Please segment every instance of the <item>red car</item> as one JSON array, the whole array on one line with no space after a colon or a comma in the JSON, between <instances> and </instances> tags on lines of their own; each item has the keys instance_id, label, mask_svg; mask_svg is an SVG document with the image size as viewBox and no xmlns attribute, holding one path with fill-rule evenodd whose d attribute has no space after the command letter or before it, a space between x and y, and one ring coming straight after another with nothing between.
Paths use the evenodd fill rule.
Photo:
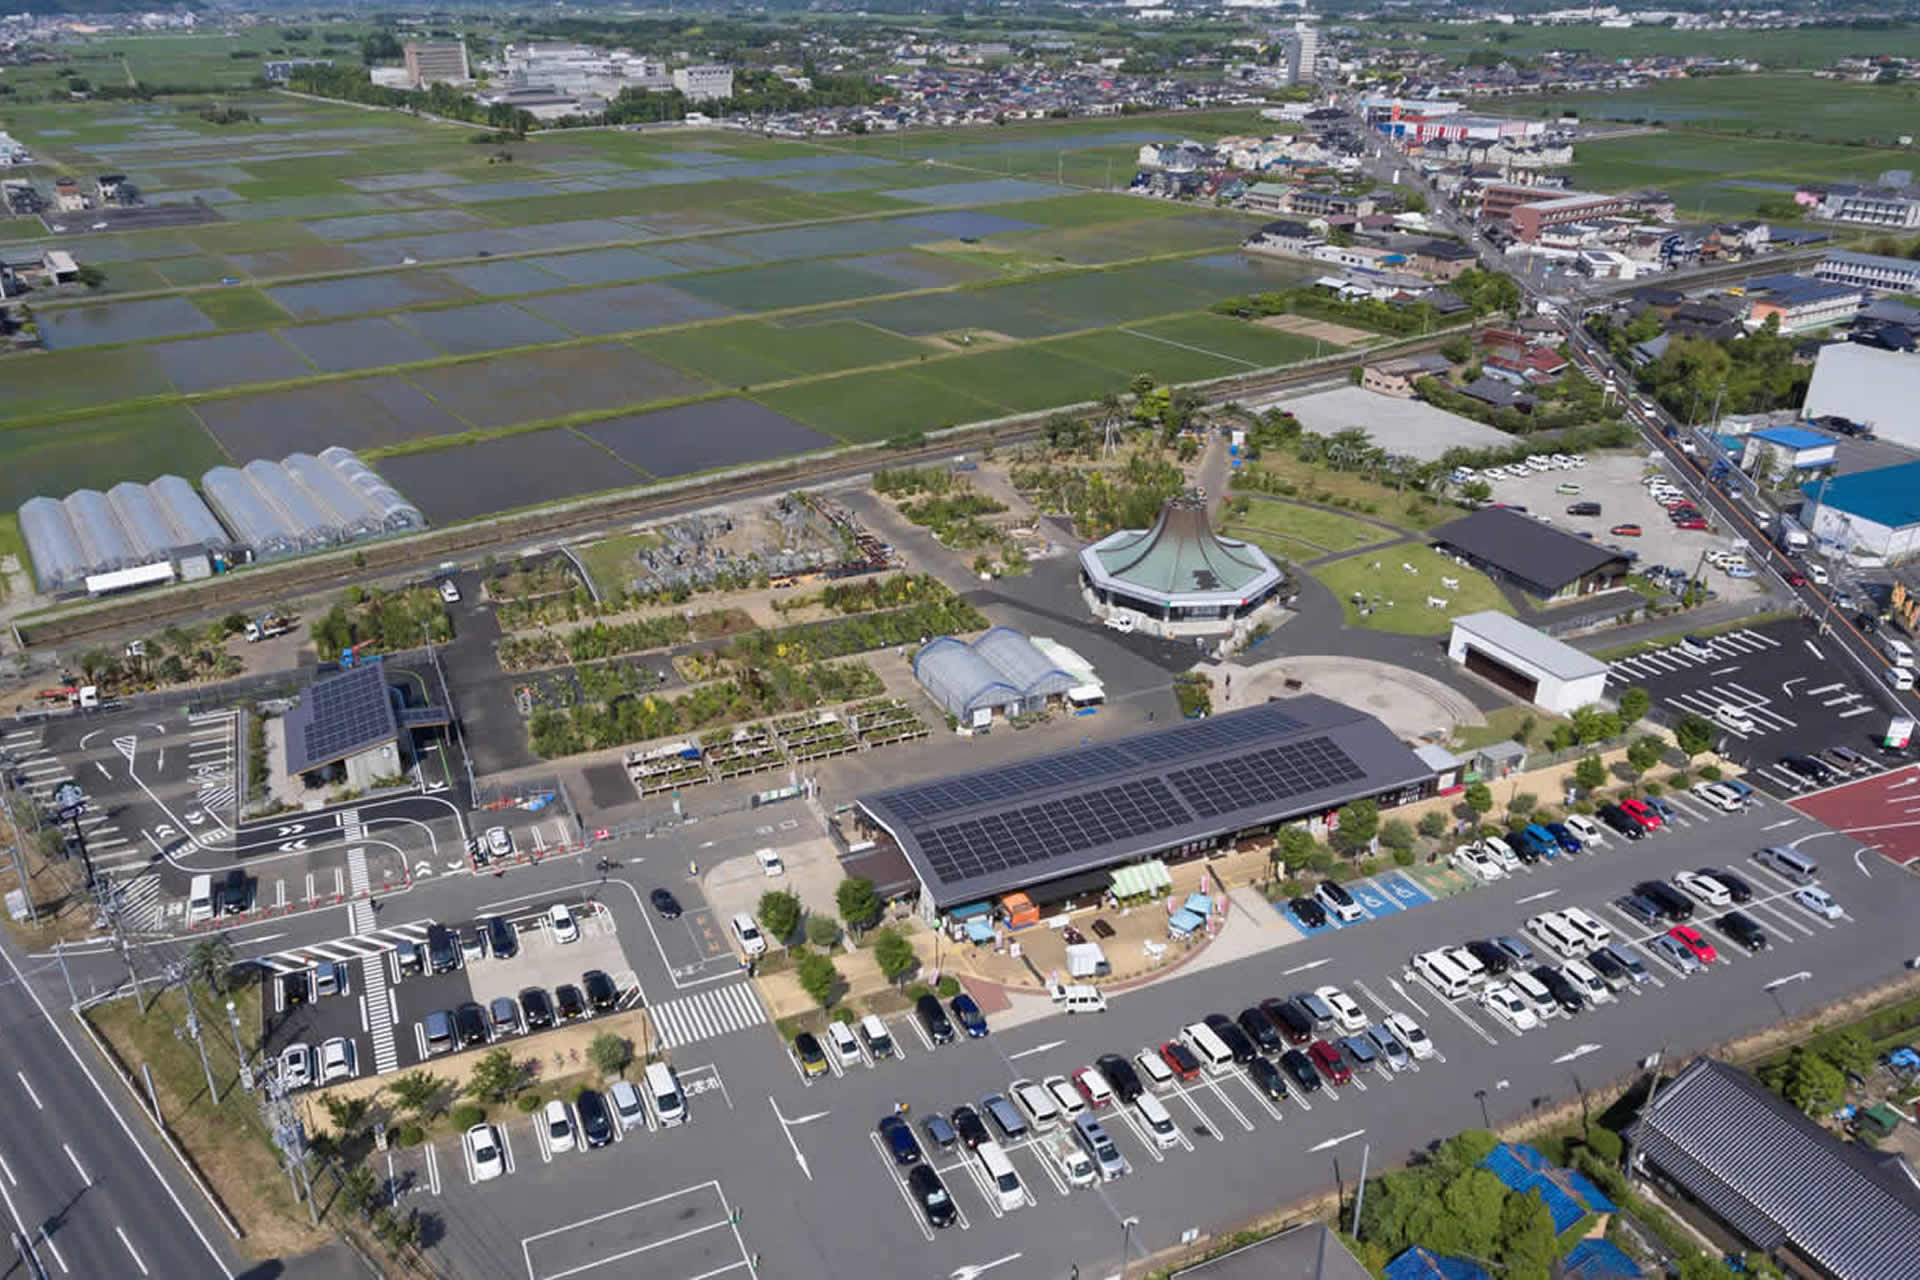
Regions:
<instances>
[{"instance_id":1,"label":"red car","mask_svg":"<svg viewBox=\"0 0 1920 1280\"><path fill-rule=\"evenodd\" d=\"M1199 1078L1200 1064L1193 1054L1183 1044L1171 1041L1161 1045L1160 1053L1163 1060L1180 1080L1190 1082Z\"/></svg>"},{"instance_id":2,"label":"red car","mask_svg":"<svg viewBox=\"0 0 1920 1280\"><path fill-rule=\"evenodd\" d=\"M1797 587L1806 585L1807 579L1800 573L1796 571L1789 571L1786 576L1786 581L1789 586Z\"/></svg>"},{"instance_id":3,"label":"red car","mask_svg":"<svg viewBox=\"0 0 1920 1280\"><path fill-rule=\"evenodd\" d=\"M1089 1107L1096 1110L1107 1106L1113 1101L1113 1094L1110 1082L1091 1068L1081 1068L1073 1073L1072 1080L1081 1095L1086 1101ZM1093 1082L1096 1077L1099 1083Z\"/></svg>"},{"instance_id":4,"label":"red car","mask_svg":"<svg viewBox=\"0 0 1920 1280\"><path fill-rule=\"evenodd\" d=\"M1351 1072L1338 1050L1325 1039L1317 1039L1310 1046L1309 1053L1316 1066L1329 1082L1336 1085L1345 1085L1351 1081Z\"/></svg>"},{"instance_id":5,"label":"red car","mask_svg":"<svg viewBox=\"0 0 1920 1280\"><path fill-rule=\"evenodd\" d=\"M1696 516L1691 516L1675 520L1674 525L1676 529L1695 530L1705 530L1709 527L1703 518Z\"/></svg>"},{"instance_id":6,"label":"red car","mask_svg":"<svg viewBox=\"0 0 1920 1280\"><path fill-rule=\"evenodd\" d=\"M1635 798L1625 798L1619 801L1620 806L1645 829L1650 831L1659 829L1662 824L1661 816L1643 801Z\"/></svg>"},{"instance_id":7,"label":"red car","mask_svg":"<svg viewBox=\"0 0 1920 1280\"><path fill-rule=\"evenodd\" d=\"M1622 524L1611 527L1610 533L1615 536L1622 536L1637 537L1642 535L1642 527L1636 524Z\"/></svg>"},{"instance_id":8,"label":"red car","mask_svg":"<svg viewBox=\"0 0 1920 1280\"><path fill-rule=\"evenodd\" d=\"M1710 964L1717 960L1717 953L1714 947L1704 939L1702 935L1692 928L1679 924L1668 931L1668 935L1686 947L1693 956L1704 964Z\"/></svg>"}]
</instances>

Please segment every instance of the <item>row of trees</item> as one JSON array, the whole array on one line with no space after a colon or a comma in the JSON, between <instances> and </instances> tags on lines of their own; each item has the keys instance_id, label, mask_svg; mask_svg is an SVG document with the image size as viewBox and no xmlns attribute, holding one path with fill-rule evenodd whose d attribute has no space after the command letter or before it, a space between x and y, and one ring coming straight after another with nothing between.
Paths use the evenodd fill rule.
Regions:
<instances>
[{"instance_id":1,"label":"row of trees","mask_svg":"<svg viewBox=\"0 0 1920 1280\"><path fill-rule=\"evenodd\" d=\"M783 944L793 944L790 956L799 985L824 1009L837 1000L843 981L828 952L841 943L842 924L857 937L877 924L884 908L869 879L849 877L835 889L839 920L823 912L807 912L796 894L779 889L763 893L754 915L766 933ZM898 929L883 927L872 938L873 957L885 978L897 984L911 975L919 964L917 952Z\"/></svg>"}]
</instances>

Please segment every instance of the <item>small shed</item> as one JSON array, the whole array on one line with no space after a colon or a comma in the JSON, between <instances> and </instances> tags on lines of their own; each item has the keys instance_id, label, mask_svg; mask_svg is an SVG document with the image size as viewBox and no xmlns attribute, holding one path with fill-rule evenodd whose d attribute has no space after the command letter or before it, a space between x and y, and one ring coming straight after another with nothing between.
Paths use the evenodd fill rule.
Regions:
<instances>
[{"instance_id":1,"label":"small shed","mask_svg":"<svg viewBox=\"0 0 1920 1280\"><path fill-rule=\"evenodd\" d=\"M1449 658L1525 702L1558 714L1567 714L1579 707L1598 702L1603 695L1609 665L1501 612L1489 610L1454 618L1448 649Z\"/></svg>"}]
</instances>

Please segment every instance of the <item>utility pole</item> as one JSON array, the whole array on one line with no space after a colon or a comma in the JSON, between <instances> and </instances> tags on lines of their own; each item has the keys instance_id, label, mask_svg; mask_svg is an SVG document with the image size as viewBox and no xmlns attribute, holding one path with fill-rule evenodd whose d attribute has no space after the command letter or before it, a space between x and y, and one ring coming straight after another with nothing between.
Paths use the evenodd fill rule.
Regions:
<instances>
[{"instance_id":1,"label":"utility pole","mask_svg":"<svg viewBox=\"0 0 1920 1280\"><path fill-rule=\"evenodd\" d=\"M210 1100L217 1105L219 1098L219 1091L208 1060L197 1012L193 1003L190 988L182 983L182 994L186 1004L185 1025L175 1028L176 1039L190 1037L196 1045L208 1086Z\"/></svg>"},{"instance_id":2,"label":"utility pole","mask_svg":"<svg viewBox=\"0 0 1920 1280\"><path fill-rule=\"evenodd\" d=\"M1363 1206L1370 1147L1370 1143L1363 1145L1362 1161L1356 1193L1356 1197L1350 1231L1356 1242L1360 1236L1361 1211Z\"/></svg>"},{"instance_id":3,"label":"utility pole","mask_svg":"<svg viewBox=\"0 0 1920 1280\"><path fill-rule=\"evenodd\" d=\"M296 1201L301 1200L303 1187L311 1224L317 1227L317 1210L306 1165L307 1147L304 1130L277 1073L268 1073L262 1096L263 1116L275 1145L284 1155L291 1193Z\"/></svg>"},{"instance_id":4,"label":"utility pole","mask_svg":"<svg viewBox=\"0 0 1920 1280\"><path fill-rule=\"evenodd\" d=\"M248 1056L241 1039L239 1019L235 1002L229 999L226 1003L228 1019L233 1035L237 1061L239 1065L239 1077L242 1088L250 1093L254 1087L254 1082Z\"/></svg>"},{"instance_id":5,"label":"utility pole","mask_svg":"<svg viewBox=\"0 0 1920 1280\"><path fill-rule=\"evenodd\" d=\"M132 953L121 924L120 890L116 887L110 875L102 875L91 883L98 909L111 926L115 947L127 969L139 1010L144 1016L149 1007L142 988Z\"/></svg>"}]
</instances>

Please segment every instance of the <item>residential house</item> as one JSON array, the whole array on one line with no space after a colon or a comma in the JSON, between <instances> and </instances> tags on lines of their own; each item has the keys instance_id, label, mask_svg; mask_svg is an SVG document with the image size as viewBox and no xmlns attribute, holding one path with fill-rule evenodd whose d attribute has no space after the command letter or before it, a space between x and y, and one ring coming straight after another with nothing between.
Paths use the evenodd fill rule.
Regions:
<instances>
[{"instance_id":1,"label":"residential house","mask_svg":"<svg viewBox=\"0 0 1920 1280\"><path fill-rule=\"evenodd\" d=\"M1394 398L1411 399L1416 395L1415 384L1419 378L1430 376L1444 377L1451 368L1450 361L1436 352L1430 352L1364 366L1360 385L1363 389Z\"/></svg>"},{"instance_id":2,"label":"residential house","mask_svg":"<svg viewBox=\"0 0 1920 1280\"><path fill-rule=\"evenodd\" d=\"M1477 256L1472 248L1457 241L1445 240L1426 240L1413 247L1410 259L1413 268L1437 280L1450 281L1477 263Z\"/></svg>"},{"instance_id":3,"label":"residential house","mask_svg":"<svg viewBox=\"0 0 1920 1280\"><path fill-rule=\"evenodd\" d=\"M1729 339L1739 334L1741 328L1738 318L1732 308L1721 302L1704 300L1686 302L1674 310L1667 320L1667 332L1673 336L1695 337L1718 341Z\"/></svg>"},{"instance_id":4,"label":"residential house","mask_svg":"<svg viewBox=\"0 0 1920 1280\"><path fill-rule=\"evenodd\" d=\"M1294 189L1289 185L1277 183L1256 182L1247 189L1242 202L1244 208L1252 212L1270 214L1293 212L1290 198Z\"/></svg>"},{"instance_id":5,"label":"residential house","mask_svg":"<svg viewBox=\"0 0 1920 1280\"><path fill-rule=\"evenodd\" d=\"M1332 192L1292 188L1283 211L1300 216L1329 218L1343 216L1357 219L1374 213L1374 202L1369 196L1355 196Z\"/></svg>"},{"instance_id":6,"label":"residential house","mask_svg":"<svg viewBox=\"0 0 1920 1280\"><path fill-rule=\"evenodd\" d=\"M1295 255L1303 255L1324 242L1305 224L1297 221L1277 220L1264 225L1244 242L1242 247L1253 251Z\"/></svg>"},{"instance_id":7,"label":"residential house","mask_svg":"<svg viewBox=\"0 0 1920 1280\"><path fill-rule=\"evenodd\" d=\"M1462 394L1496 409L1511 409L1524 413L1530 413L1536 402L1534 397L1523 392L1501 379L1483 371L1482 376L1458 389Z\"/></svg>"}]
</instances>

